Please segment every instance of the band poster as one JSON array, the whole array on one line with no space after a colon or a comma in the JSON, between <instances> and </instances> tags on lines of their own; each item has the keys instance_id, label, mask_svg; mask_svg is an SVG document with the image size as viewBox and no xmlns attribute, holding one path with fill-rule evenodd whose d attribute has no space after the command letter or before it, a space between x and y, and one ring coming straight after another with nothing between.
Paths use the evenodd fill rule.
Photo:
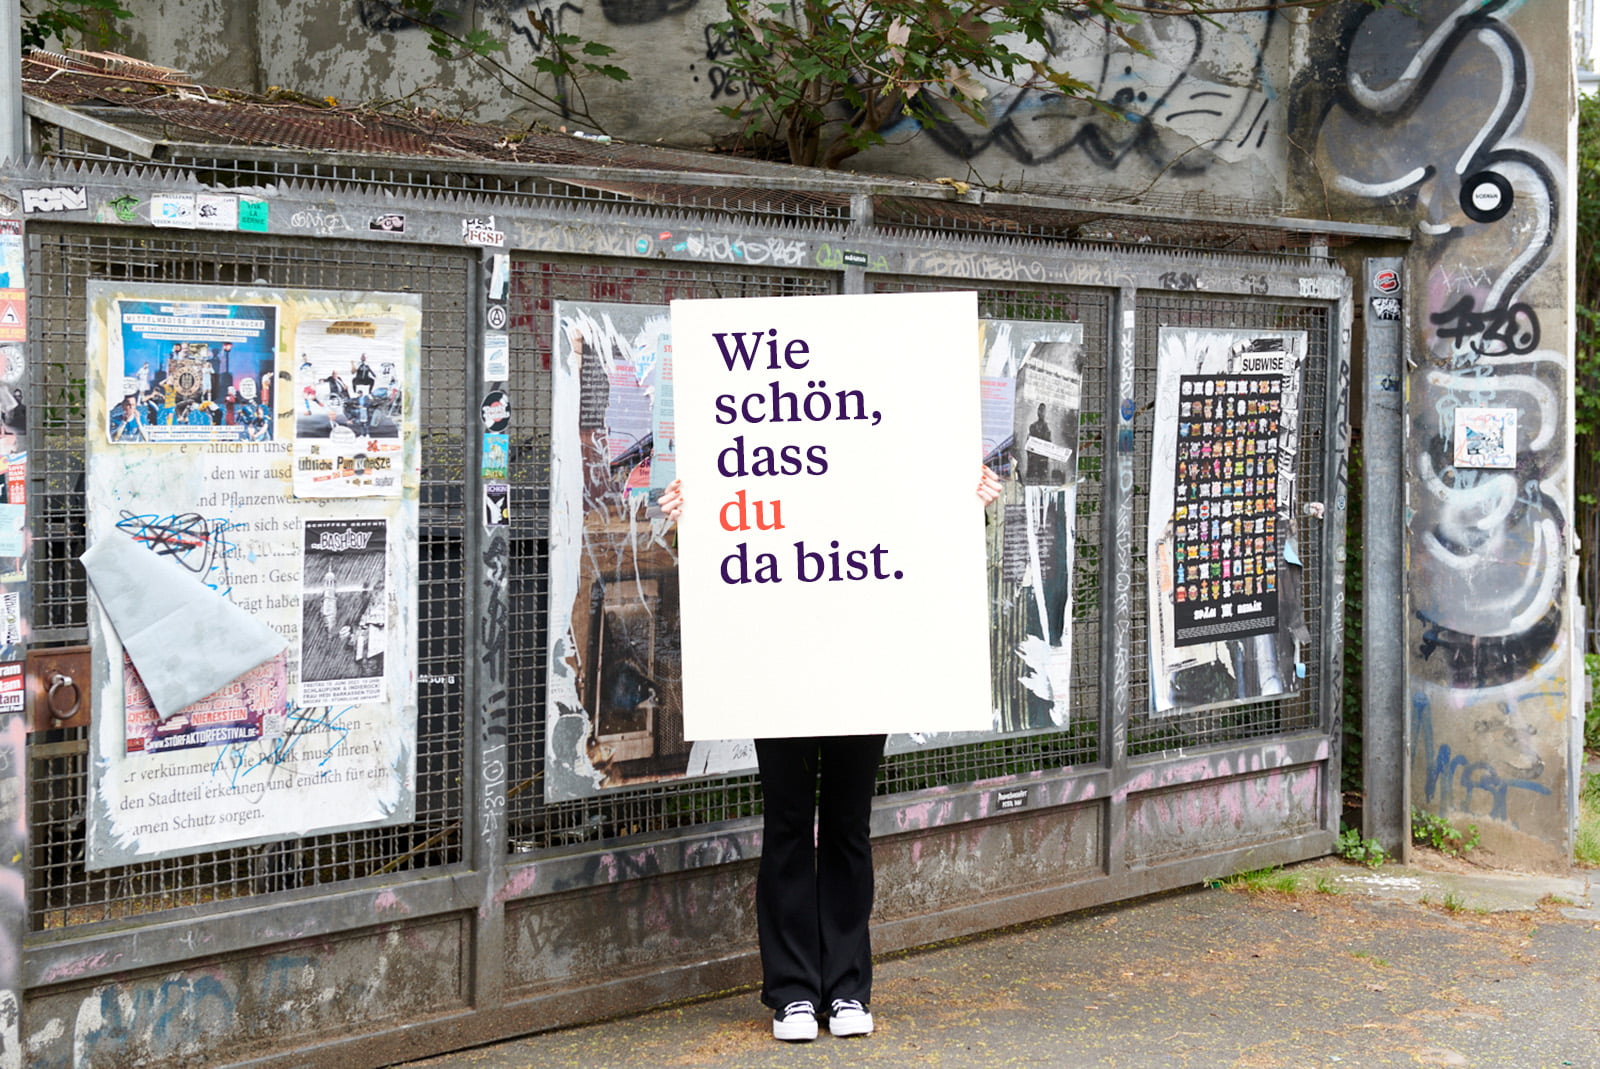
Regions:
<instances>
[{"instance_id":1,"label":"band poster","mask_svg":"<svg viewBox=\"0 0 1600 1069\"><path fill-rule=\"evenodd\" d=\"M390 613L385 581L389 572L387 519L319 519L302 522L303 539L300 647L301 682L299 698L302 704L375 703L387 701L384 657Z\"/></svg>"},{"instance_id":2,"label":"band poster","mask_svg":"<svg viewBox=\"0 0 1600 1069\"><path fill-rule=\"evenodd\" d=\"M1295 480L1306 334L1165 328L1161 330L1150 483L1148 538L1152 714L1164 715L1291 694L1297 689L1298 644L1304 635L1294 523Z\"/></svg>"},{"instance_id":3,"label":"band poster","mask_svg":"<svg viewBox=\"0 0 1600 1069\"><path fill-rule=\"evenodd\" d=\"M151 317L164 317L163 333L184 333L175 375L198 377L200 395L189 408L222 410L208 438L113 433L87 435L88 542L125 538L174 570L147 601L194 618L213 612L219 597L281 639L281 652L205 698L179 709L158 710L116 628L145 626L109 616L100 601L101 584L149 585L140 568L125 567L112 578L91 573L90 639L95 652L88 867L96 869L236 845L410 821L415 809L417 531L421 449L418 422L421 309L415 295L98 282L89 289L88 425L113 429L113 410L149 392L164 402L175 362L151 362L149 391L141 378L155 330ZM310 483L302 473L305 403L293 363L307 354L322 379L362 376L362 388L316 392L326 442L378 444L350 452L389 461L362 473L392 478L384 487L352 478ZM204 663L246 644L245 632L219 627L201 648L174 648L153 671L182 672L185 659ZM264 431L251 431L246 404L269 405ZM247 321L263 325L249 339L218 337Z\"/></svg>"},{"instance_id":4,"label":"band poster","mask_svg":"<svg viewBox=\"0 0 1600 1069\"><path fill-rule=\"evenodd\" d=\"M380 317L311 320L298 323L291 348L295 355L293 404L295 496L301 497L399 496L401 491L399 418L403 395L405 325L398 319Z\"/></svg>"},{"instance_id":5,"label":"band poster","mask_svg":"<svg viewBox=\"0 0 1600 1069\"><path fill-rule=\"evenodd\" d=\"M547 727L546 798L551 802L589 796L611 789L685 777L735 774L755 769L751 741L687 742L683 739L676 536L653 503L672 476L672 345L665 306L562 302L555 309L551 531L576 534L551 540L551 644L547 676L552 720ZM1082 330L1080 325L984 320L980 380L986 461L1007 480L1004 495L989 511L989 586L992 602L993 719L997 733L1054 729L1066 723L1071 654L1071 595ZM890 753L989 738L985 732L891 735Z\"/></svg>"},{"instance_id":6,"label":"band poster","mask_svg":"<svg viewBox=\"0 0 1600 1069\"><path fill-rule=\"evenodd\" d=\"M111 443L139 443L263 441L273 438L271 395L276 369L277 309L272 305L219 301L131 300L119 301L116 313L119 345L105 372L110 410L103 425Z\"/></svg>"}]
</instances>

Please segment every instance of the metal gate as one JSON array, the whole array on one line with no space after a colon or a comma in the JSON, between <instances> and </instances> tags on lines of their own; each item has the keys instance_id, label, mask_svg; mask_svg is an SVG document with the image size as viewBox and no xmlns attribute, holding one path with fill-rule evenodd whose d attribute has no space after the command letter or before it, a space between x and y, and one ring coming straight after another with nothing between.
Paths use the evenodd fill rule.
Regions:
<instances>
[{"instance_id":1,"label":"metal gate","mask_svg":"<svg viewBox=\"0 0 1600 1069\"><path fill-rule=\"evenodd\" d=\"M421 298L423 386L416 817L404 824L233 848L91 872L85 868L88 730L42 729L28 738L26 888L18 1031L30 1065L373 1065L752 983L757 976L751 884L759 845L759 791L750 772L617 787L575 799L546 799L551 539L548 497L555 302L661 305L674 298L976 289L984 318L1081 328L1083 392L1077 471L1070 725L892 754L883 768L873 820L879 881L875 944L882 952L1326 853L1338 828L1344 478L1349 382L1350 285L1325 250L1295 247L1283 221L1255 227L1278 244L1259 254L1066 242L1085 214L1068 203L1022 198L962 215L939 188L839 181L826 206L794 213L808 195L783 187L740 201L726 175L715 207L685 199L655 209L613 202L626 171L599 185L522 170L484 179L464 198L459 174L351 167L337 188L313 184L318 164L273 156L184 170L42 170L19 177L20 186L81 185L91 207L126 198L146 204L163 190L256 188L270 172L274 220L269 232L213 234L152 228L149 218L27 220L31 649L86 642L84 443L85 285L93 279L409 293ZM1290 696L1153 715L1146 556L1162 330L1302 333L1305 339L1295 497L1304 630ZM479 522L487 293L505 251L509 377L491 381L511 406L508 525ZM462 219L491 217L504 249L464 246ZM405 233L359 234L348 222L404 211ZM759 264L755 247L785 250Z\"/></svg>"}]
</instances>

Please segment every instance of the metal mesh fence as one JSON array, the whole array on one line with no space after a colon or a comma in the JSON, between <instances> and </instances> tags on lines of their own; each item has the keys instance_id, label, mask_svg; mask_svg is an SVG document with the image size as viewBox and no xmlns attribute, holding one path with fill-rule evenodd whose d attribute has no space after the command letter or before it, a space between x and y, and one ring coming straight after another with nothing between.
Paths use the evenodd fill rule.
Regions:
<instances>
[{"instance_id":1,"label":"metal mesh fence","mask_svg":"<svg viewBox=\"0 0 1600 1069\"><path fill-rule=\"evenodd\" d=\"M637 788L616 788L590 799L544 804L542 778L546 742L544 656L548 644L547 507L549 372L554 300L663 304L676 297L792 295L829 292L829 277L629 268L612 265L523 260L513 269L513 402L522 413L536 406L536 435L513 448L513 605L510 835L512 852L523 852L618 836L648 834L754 814L759 810L759 790L753 775L670 781ZM1084 420L1081 445L1078 529L1079 533L1074 645L1073 724L1067 729L897 755L886 760L878 793L895 793L1096 760L1100 730L1099 692L1098 533L1101 422L1098 413ZM1085 396L1103 398L1108 300L1104 295L1038 289L985 292L982 315L1085 324ZM883 282L882 292L918 288L918 282Z\"/></svg>"},{"instance_id":2,"label":"metal mesh fence","mask_svg":"<svg viewBox=\"0 0 1600 1069\"><path fill-rule=\"evenodd\" d=\"M1292 504L1298 536L1304 621L1310 632L1297 692L1288 697L1158 716L1151 715L1150 614L1148 603L1134 616L1130 640L1131 672L1128 753L1133 756L1173 749L1257 738L1312 728L1323 722L1318 703L1324 675L1322 616L1324 570L1321 522L1304 517L1304 505L1324 500L1325 422L1328 400L1331 308L1199 295L1140 295L1137 339L1134 516L1132 543L1133 572L1142 592L1149 565L1147 547L1152 432L1158 376L1157 361L1159 333L1165 327L1307 332L1307 357L1303 373L1296 478L1297 499Z\"/></svg>"},{"instance_id":3,"label":"metal mesh fence","mask_svg":"<svg viewBox=\"0 0 1600 1069\"><path fill-rule=\"evenodd\" d=\"M88 743L84 730L42 732L31 739L31 925L37 930L103 921L187 905L462 862L462 769L465 718L463 585L471 578L463 549L465 472L466 367L470 257L457 252L329 242L248 245L218 238L40 226L29 228L31 334L36 343L30 392L33 643L54 646L86 641L86 586L76 558L84 547L83 416L88 279L293 288L419 292L423 297L424 426L418 675L431 680L419 697L418 819L401 828L331 834L87 873L83 867ZM664 305L674 299L832 293L835 274L522 256L513 259L510 306L512 442L510 707L508 829L513 854L653 834L752 815L760 810L754 775L667 780L552 804L544 801L549 600L549 505L551 370L555 301ZM1083 407L1077 463L1071 723L1067 727L899 754L887 759L877 790L889 794L1107 761L1103 686L1104 436L1109 410L1111 291L976 283L983 317L1083 326ZM1297 507L1322 498L1331 307L1165 293L1141 299L1136 385L1139 412L1133 540L1134 575L1143 571L1157 333L1163 325L1306 331L1310 343L1303 387ZM1162 718L1149 716L1148 612L1134 614L1128 750L1133 755L1308 729L1320 723L1322 572L1320 532L1301 523L1302 601L1312 635L1296 697ZM966 288L960 280L877 277L877 293Z\"/></svg>"},{"instance_id":4,"label":"metal mesh fence","mask_svg":"<svg viewBox=\"0 0 1600 1069\"><path fill-rule=\"evenodd\" d=\"M1243 202L1200 202L1207 211L1218 213L1210 219L1160 215L1151 204L1136 211L1105 190L1063 189L1072 206L1054 204L1044 207L987 202L981 205L907 196L879 197L874 201L874 221L885 233L950 235L956 233L981 237L1000 235L1018 241L1074 242L1086 247L1097 244L1110 248L1166 248L1260 255L1304 256L1306 249L1344 243L1326 234L1300 231L1286 225L1266 225L1256 220L1279 212ZM1172 205L1171 210L1181 212L1190 206ZM1253 209L1256 219L1245 218Z\"/></svg>"},{"instance_id":5,"label":"metal mesh fence","mask_svg":"<svg viewBox=\"0 0 1600 1069\"><path fill-rule=\"evenodd\" d=\"M1109 292L1060 288L989 287L973 284L979 295L979 316L987 319L1079 323L1084 331L1081 361L1083 410L1080 414L1072 606L1071 719L1065 729L1002 737L963 746L895 755L887 759L880 785L892 792L958 784L986 778L1090 764L1101 760L1101 638L1102 482L1111 296ZM962 282L878 278L874 286L877 292L906 292L969 287Z\"/></svg>"},{"instance_id":6,"label":"metal mesh fence","mask_svg":"<svg viewBox=\"0 0 1600 1069\"><path fill-rule=\"evenodd\" d=\"M232 240L30 226L29 231L29 320L34 345L30 393L30 521L36 534L30 559L34 647L85 642L87 587L78 558L84 547L84 392L89 279L348 291L401 291L421 294L423 411L418 674L452 681L426 687L419 698L416 822L403 826L327 834L89 872L84 867L89 741L85 728L38 732L30 738L30 925L33 930L63 928L219 900L457 863L463 859L461 777L463 697L459 668L463 655L462 579L464 392L469 260L459 253L331 242L248 244Z\"/></svg>"},{"instance_id":7,"label":"metal mesh fence","mask_svg":"<svg viewBox=\"0 0 1600 1069\"><path fill-rule=\"evenodd\" d=\"M593 798L545 804L543 780L546 740L545 654L548 647L548 486L550 435L551 349L555 330L554 305L557 301L665 305L674 299L819 294L833 292L833 276L798 272L723 271L567 260L516 259L513 265L511 299L512 401L521 418L513 425L534 430L514 444L512 459L512 639L510 645L510 779L507 811L511 851L522 852L627 835L649 834L748 815L756 811L759 792L752 775L700 780L669 780L642 787L610 789Z\"/></svg>"}]
</instances>

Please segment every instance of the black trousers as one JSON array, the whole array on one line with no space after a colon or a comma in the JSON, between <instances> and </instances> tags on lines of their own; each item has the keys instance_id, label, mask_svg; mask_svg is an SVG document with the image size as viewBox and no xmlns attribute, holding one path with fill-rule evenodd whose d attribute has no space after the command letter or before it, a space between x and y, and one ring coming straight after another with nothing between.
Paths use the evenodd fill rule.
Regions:
<instances>
[{"instance_id":1,"label":"black trousers","mask_svg":"<svg viewBox=\"0 0 1600 1069\"><path fill-rule=\"evenodd\" d=\"M872 964L868 925L875 890L869 830L872 792L886 739L884 735L755 740L764 800L763 847L757 881L757 921L763 972L762 1002L775 1010L799 1000L811 1001L825 1013L834 998L870 1001Z\"/></svg>"}]
</instances>

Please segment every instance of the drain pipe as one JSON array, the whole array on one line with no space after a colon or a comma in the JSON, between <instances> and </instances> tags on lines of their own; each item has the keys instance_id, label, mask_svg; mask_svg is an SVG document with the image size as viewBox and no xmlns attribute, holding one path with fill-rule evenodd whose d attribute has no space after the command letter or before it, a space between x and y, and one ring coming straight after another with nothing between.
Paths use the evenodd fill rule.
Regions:
<instances>
[{"instance_id":1,"label":"drain pipe","mask_svg":"<svg viewBox=\"0 0 1600 1069\"><path fill-rule=\"evenodd\" d=\"M20 78L22 17L20 0L0 0L0 163L23 164L29 155L27 129Z\"/></svg>"}]
</instances>

